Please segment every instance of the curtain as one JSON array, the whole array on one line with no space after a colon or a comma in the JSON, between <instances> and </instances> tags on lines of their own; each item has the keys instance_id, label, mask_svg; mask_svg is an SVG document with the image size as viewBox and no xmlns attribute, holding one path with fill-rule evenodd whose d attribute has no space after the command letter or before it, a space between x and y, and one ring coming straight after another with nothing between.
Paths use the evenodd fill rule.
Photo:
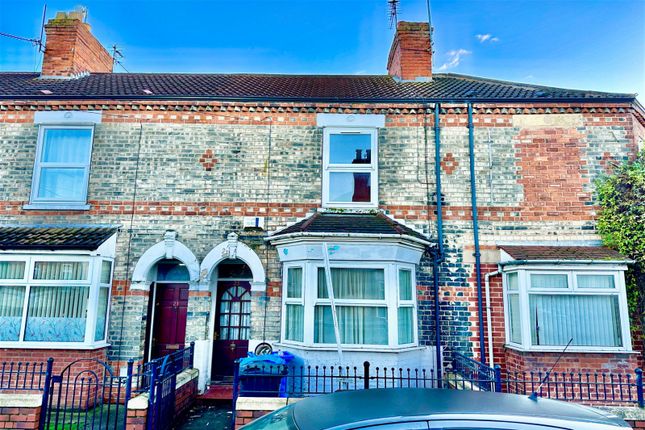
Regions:
<instances>
[{"instance_id":1,"label":"curtain","mask_svg":"<svg viewBox=\"0 0 645 430\"><path fill-rule=\"evenodd\" d=\"M383 307L345 306L337 306L337 313L342 344L388 345L388 331L387 308ZM323 306L315 306L314 325L314 343L336 343L331 306Z\"/></svg>"},{"instance_id":2,"label":"curtain","mask_svg":"<svg viewBox=\"0 0 645 430\"><path fill-rule=\"evenodd\" d=\"M519 294L508 294L508 304L510 331L510 340L515 343L521 343L521 325L519 303Z\"/></svg>"},{"instance_id":3,"label":"curtain","mask_svg":"<svg viewBox=\"0 0 645 430\"><path fill-rule=\"evenodd\" d=\"M105 339L106 325L108 306L109 288L99 288L99 292L96 324L95 331L94 341L100 341Z\"/></svg>"},{"instance_id":4,"label":"curtain","mask_svg":"<svg viewBox=\"0 0 645 430\"><path fill-rule=\"evenodd\" d=\"M531 274L530 277L531 285L530 283L531 288L568 288L568 275L564 274Z\"/></svg>"},{"instance_id":5,"label":"curtain","mask_svg":"<svg viewBox=\"0 0 645 430\"><path fill-rule=\"evenodd\" d=\"M24 279L25 261L0 261L0 279Z\"/></svg>"},{"instance_id":6,"label":"curtain","mask_svg":"<svg viewBox=\"0 0 645 430\"><path fill-rule=\"evenodd\" d=\"M105 260L103 260L101 264L100 284L101 283L106 284L110 284L111 282L111 275L112 265L111 261Z\"/></svg>"},{"instance_id":7,"label":"curtain","mask_svg":"<svg viewBox=\"0 0 645 430\"><path fill-rule=\"evenodd\" d=\"M34 274L34 279L41 280L84 280L88 279L88 271L89 263L85 262L40 261L35 263Z\"/></svg>"},{"instance_id":8,"label":"curtain","mask_svg":"<svg viewBox=\"0 0 645 430\"><path fill-rule=\"evenodd\" d=\"M399 300L412 300L411 271L407 270L399 270Z\"/></svg>"},{"instance_id":9,"label":"curtain","mask_svg":"<svg viewBox=\"0 0 645 430\"><path fill-rule=\"evenodd\" d=\"M87 306L89 291L89 287L70 287L54 286L50 287L32 286L30 292L25 337L25 341L84 342L87 314Z\"/></svg>"},{"instance_id":10,"label":"curtain","mask_svg":"<svg viewBox=\"0 0 645 430\"><path fill-rule=\"evenodd\" d=\"M602 288L611 289L615 288L614 279L614 275L577 275L578 288Z\"/></svg>"},{"instance_id":11,"label":"curtain","mask_svg":"<svg viewBox=\"0 0 645 430\"><path fill-rule=\"evenodd\" d=\"M1 286L0 291L0 341L18 341L19 339L21 325L25 291L25 287L20 286L14 287Z\"/></svg>"},{"instance_id":12,"label":"curtain","mask_svg":"<svg viewBox=\"0 0 645 430\"><path fill-rule=\"evenodd\" d=\"M598 346L615 347L622 346L619 305L618 296L612 295L535 295L531 294L529 298L532 339L533 345L563 346L567 344L569 339L573 338L572 345L581 346Z\"/></svg>"},{"instance_id":13,"label":"curtain","mask_svg":"<svg viewBox=\"0 0 645 430\"><path fill-rule=\"evenodd\" d=\"M413 307L399 307L398 310L398 344L408 344L413 342Z\"/></svg>"},{"instance_id":14,"label":"curtain","mask_svg":"<svg viewBox=\"0 0 645 430\"><path fill-rule=\"evenodd\" d=\"M287 283L287 298L302 298L302 268L298 267L288 268Z\"/></svg>"},{"instance_id":15,"label":"curtain","mask_svg":"<svg viewBox=\"0 0 645 430\"><path fill-rule=\"evenodd\" d=\"M335 268L331 268L331 273L334 295L335 299L344 299L385 300L385 294L384 269L378 269ZM324 268L318 268L318 298L328 298L325 272Z\"/></svg>"},{"instance_id":16,"label":"curtain","mask_svg":"<svg viewBox=\"0 0 645 430\"><path fill-rule=\"evenodd\" d=\"M44 133L41 162L84 164L88 162L91 143L91 139L92 129L46 129Z\"/></svg>"},{"instance_id":17,"label":"curtain","mask_svg":"<svg viewBox=\"0 0 645 430\"><path fill-rule=\"evenodd\" d=\"M302 305L292 304L286 304L286 316L285 339L288 340L303 342L304 338L304 313Z\"/></svg>"}]
</instances>

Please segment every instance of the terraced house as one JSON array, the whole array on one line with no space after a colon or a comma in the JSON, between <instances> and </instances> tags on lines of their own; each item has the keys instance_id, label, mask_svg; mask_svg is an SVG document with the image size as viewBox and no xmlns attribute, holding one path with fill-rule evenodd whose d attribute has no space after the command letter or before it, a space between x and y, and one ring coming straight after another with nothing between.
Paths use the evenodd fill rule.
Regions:
<instances>
[{"instance_id":1,"label":"terraced house","mask_svg":"<svg viewBox=\"0 0 645 430\"><path fill-rule=\"evenodd\" d=\"M81 357L98 358L119 367L128 359L148 360L195 341L195 365L200 371L200 388L232 374L234 359L268 348L290 351L312 365L338 364L340 348L344 365L360 365L365 359L380 365L436 369L448 366L450 354L460 352L508 370L547 369L572 338L560 368L632 372L641 359L637 339L631 335L623 273L630 261L602 245L595 229L594 180L620 161L635 155L645 136L645 113L633 95L562 89L432 72L432 54L428 24L399 22L383 76L112 73L112 59L78 15L62 13L48 22L46 50L41 73L0 73L0 359L55 357L57 366Z\"/></svg>"}]
</instances>

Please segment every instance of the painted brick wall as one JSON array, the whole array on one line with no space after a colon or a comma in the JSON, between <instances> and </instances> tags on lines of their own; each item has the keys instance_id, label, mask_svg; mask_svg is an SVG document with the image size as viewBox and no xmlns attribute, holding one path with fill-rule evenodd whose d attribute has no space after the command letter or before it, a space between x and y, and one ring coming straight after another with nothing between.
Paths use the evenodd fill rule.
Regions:
<instances>
[{"instance_id":1,"label":"painted brick wall","mask_svg":"<svg viewBox=\"0 0 645 430\"><path fill-rule=\"evenodd\" d=\"M28 211L21 209L29 198L37 134L32 112L9 104L0 114L0 214L3 223L111 223L125 226L118 239L109 339L111 361L142 357L148 292L128 290L131 272L139 256L163 237L164 230L173 229L200 261L233 230L263 259L269 279L267 296L254 292L252 306L252 337L278 340L280 319L281 273L275 250L266 248L262 233L241 231L244 215L265 216L269 232L295 221L320 205L322 130L315 126L315 112L338 112L339 106L194 103L122 103L107 101L79 105L89 109L104 108L103 123L96 126L89 191L91 210L82 212ZM621 161L633 154L642 131L627 106L609 106L606 111L589 106L560 106L568 114L551 115L542 106L521 108L488 105L477 109L475 116L475 152L482 249L490 249L486 271L494 268L497 241L598 240L594 225L593 179L608 168L608 160ZM472 350L477 348L476 296L473 279L474 261L470 199L468 145L465 110L449 105L442 118L442 166L446 259L441 266L441 321L446 349ZM387 113L386 128L379 131L379 206L397 218L434 237L435 224L434 189L432 113L416 106L389 107L357 105L345 107L355 113ZM430 260L423 258L418 275L420 342L434 344L433 298ZM188 341L208 337L206 323L210 309L208 296L191 296ZM498 331L502 320L499 283L494 280L494 325ZM137 153L140 167L134 217L130 220ZM502 340L496 336L495 355L503 355ZM268 160L269 128L271 127L272 158ZM125 256L131 234L132 240L131 260Z\"/></svg>"}]
</instances>

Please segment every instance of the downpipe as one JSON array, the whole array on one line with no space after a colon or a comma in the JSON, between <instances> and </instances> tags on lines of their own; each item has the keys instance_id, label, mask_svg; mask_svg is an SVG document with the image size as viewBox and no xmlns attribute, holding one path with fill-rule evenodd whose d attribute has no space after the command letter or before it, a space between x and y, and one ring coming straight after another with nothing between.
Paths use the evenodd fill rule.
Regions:
<instances>
[{"instance_id":1,"label":"downpipe","mask_svg":"<svg viewBox=\"0 0 645 430\"><path fill-rule=\"evenodd\" d=\"M491 311L490 288L490 278L494 276L500 275L502 272L498 269L497 271L491 272L486 273L484 277L485 279L486 310L487 331L488 341L488 349L489 355L490 367L494 367L495 361L494 362L493 339L492 318Z\"/></svg>"},{"instance_id":2,"label":"downpipe","mask_svg":"<svg viewBox=\"0 0 645 430\"><path fill-rule=\"evenodd\" d=\"M468 134L469 150L470 172L471 205L473 224L473 230L475 253L474 252L475 259L478 311L479 335L480 357L482 363L487 364L486 353L486 349L484 333L484 323L482 295L481 257L479 239L479 233L475 171L474 133L473 116L473 110L472 103L467 103L468 125Z\"/></svg>"},{"instance_id":3,"label":"downpipe","mask_svg":"<svg viewBox=\"0 0 645 430\"><path fill-rule=\"evenodd\" d=\"M441 141L440 114L441 106L437 102L434 109L434 132L435 154L435 185L437 220L437 235L438 247L433 258L433 276L434 304L436 363L438 387L442 389L442 362L441 339L440 313L439 274L439 267L444 258L443 236L442 197L440 145Z\"/></svg>"}]
</instances>

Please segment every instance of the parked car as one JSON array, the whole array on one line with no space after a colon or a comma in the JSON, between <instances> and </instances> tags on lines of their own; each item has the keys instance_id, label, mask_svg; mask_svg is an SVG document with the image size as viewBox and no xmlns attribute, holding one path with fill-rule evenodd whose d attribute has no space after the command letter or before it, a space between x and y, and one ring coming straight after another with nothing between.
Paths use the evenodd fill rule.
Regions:
<instances>
[{"instance_id":1,"label":"parked car","mask_svg":"<svg viewBox=\"0 0 645 430\"><path fill-rule=\"evenodd\" d=\"M243 427L244 430L343 430L348 429L393 430L437 429L450 430L564 430L607 430L630 427L624 420L596 409L576 404L544 399L531 400L526 396L507 394L456 390L399 388L341 392L305 399L275 411Z\"/></svg>"}]
</instances>

